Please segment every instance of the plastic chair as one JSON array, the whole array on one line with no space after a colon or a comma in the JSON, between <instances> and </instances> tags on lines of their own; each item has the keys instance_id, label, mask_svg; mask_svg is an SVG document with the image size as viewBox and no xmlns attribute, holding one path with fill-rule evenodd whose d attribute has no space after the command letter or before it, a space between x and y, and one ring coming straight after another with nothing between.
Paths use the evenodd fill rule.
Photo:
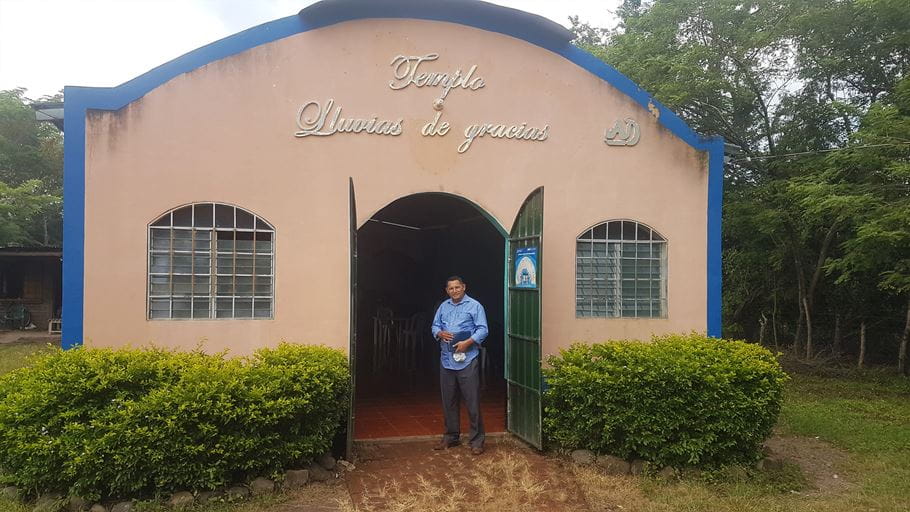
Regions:
<instances>
[{"instance_id":1,"label":"plastic chair","mask_svg":"<svg viewBox=\"0 0 910 512\"><path fill-rule=\"evenodd\" d=\"M415 313L400 324L398 333L399 339L399 360L402 364L401 368L407 372L412 373L418 371L419 352L422 348L419 343L420 335L424 329L424 325L426 321L424 313Z\"/></svg>"},{"instance_id":2,"label":"plastic chair","mask_svg":"<svg viewBox=\"0 0 910 512\"><path fill-rule=\"evenodd\" d=\"M391 309L383 307L379 307L373 319L373 349L374 351L372 365L373 373L388 369L391 362L392 352L391 339L393 319L393 315Z\"/></svg>"}]
</instances>

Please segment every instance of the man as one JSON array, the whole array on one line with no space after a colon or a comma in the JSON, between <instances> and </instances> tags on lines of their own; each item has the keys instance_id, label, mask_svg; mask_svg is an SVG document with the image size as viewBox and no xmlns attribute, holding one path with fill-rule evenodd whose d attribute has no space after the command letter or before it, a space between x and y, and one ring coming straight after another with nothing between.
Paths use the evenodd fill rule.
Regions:
<instances>
[{"instance_id":1,"label":"man","mask_svg":"<svg viewBox=\"0 0 910 512\"><path fill-rule=\"evenodd\" d=\"M440 385L446 431L442 439L433 449L442 450L460 444L460 397L464 398L469 413L470 425L469 443L473 455L483 454L485 435L480 410L480 388L479 347L487 337L489 330L483 306L466 294L466 285L460 276L451 276L446 283L446 292L449 298L442 303L437 310L432 326L432 333L440 343L441 352L440 369Z\"/></svg>"}]
</instances>

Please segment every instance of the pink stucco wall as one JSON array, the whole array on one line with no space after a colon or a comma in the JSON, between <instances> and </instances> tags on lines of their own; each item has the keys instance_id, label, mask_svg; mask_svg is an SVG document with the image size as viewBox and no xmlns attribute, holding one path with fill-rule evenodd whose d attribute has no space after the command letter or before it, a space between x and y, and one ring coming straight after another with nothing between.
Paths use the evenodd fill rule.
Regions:
<instances>
[{"instance_id":1,"label":"pink stucco wall","mask_svg":"<svg viewBox=\"0 0 910 512\"><path fill-rule=\"evenodd\" d=\"M286 340L347 348L349 335L348 177L354 177L359 224L396 198L417 192L442 191L460 195L480 205L508 231L525 197L538 186L545 186L543 309L544 351L551 354L572 341L648 337L651 333L698 330L706 328L706 248L707 158L661 127L652 115L606 83L563 58L521 40L456 24L414 20L366 20L347 22L270 43L178 76L118 112L89 112L86 129L85 344L92 346L152 343L189 348L201 343L208 350L241 354ZM201 201L231 203L252 211L276 226L275 315L273 320L147 321L147 224L162 213L183 204ZM575 237L595 223L620 217L648 224L668 239L668 317L661 319L575 319ZM443 137L422 137L419 129L436 114L431 105L441 90L431 87L391 90L393 56L439 53L439 60L422 65L428 71L466 70L475 64L486 85L475 91L458 89L449 92L442 115L453 128ZM306 102L333 98L345 116L403 120L402 135L341 134L295 138L297 110ZM467 125L484 122L549 126L549 138L542 142L481 138L463 155L456 151ZM633 147L610 147L602 141L604 131L620 118L634 118L641 127L641 141Z\"/></svg>"}]
</instances>

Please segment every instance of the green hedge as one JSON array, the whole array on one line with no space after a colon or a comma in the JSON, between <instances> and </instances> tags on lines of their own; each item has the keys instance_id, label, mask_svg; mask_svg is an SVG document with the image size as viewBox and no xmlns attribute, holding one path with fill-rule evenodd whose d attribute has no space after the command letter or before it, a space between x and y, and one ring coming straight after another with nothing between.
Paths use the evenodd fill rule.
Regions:
<instances>
[{"instance_id":1,"label":"green hedge","mask_svg":"<svg viewBox=\"0 0 910 512\"><path fill-rule=\"evenodd\" d=\"M544 370L548 386L544 396L544 429L548 440L566 448L583 448L628 459L639 458L661 465L709 467L752 460L758 456L762 442L769 436L780 411L784 384L787 378L773 354L760 346L743 342L710 338L694 334L655 336L651 342L615 341L592 345L576 344L549 359L550 368Z\"/></svg>"},{"instance_id":2,"label":"green hedge","mask_svg":"<svg viewBox=\"0 0 910 512\"><path fill-rule=\"evenodd\" d=\"M276 348L259 350L251 358L233 359L219 355L151 349L79 349L55 352L0 378L0 471L12 483L37 492L60 491L88 498L147 495L181 489L209 489L256 475L269 474L309 460L327 450L347 409L350 386L346 354L325 347L282 344Z\"/></svg>"}]
</instances>

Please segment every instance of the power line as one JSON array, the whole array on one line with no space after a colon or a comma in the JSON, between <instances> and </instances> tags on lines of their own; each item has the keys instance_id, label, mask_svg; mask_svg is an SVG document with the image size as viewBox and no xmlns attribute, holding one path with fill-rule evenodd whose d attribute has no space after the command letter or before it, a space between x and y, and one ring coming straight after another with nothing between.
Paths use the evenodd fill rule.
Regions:
<instances>
[{"instance_id":1,"label":"power line","mask_svg":"<svg viewBox=\"0 0 910 512\"><path fill-rule=\"evenodd\" d=\"M826 153L841 151L881 147L893 147L897 146L910 145L910 141L907 142L872 144L860 146L853 146L841 148L835 148L820 150L809 151L789 153L777 155L771 155L757 156L734 160L730 160L731 163L749 162L755 160L764 160L788 157L793 156L799 156Z\"/></svg>"}]
</instances>

